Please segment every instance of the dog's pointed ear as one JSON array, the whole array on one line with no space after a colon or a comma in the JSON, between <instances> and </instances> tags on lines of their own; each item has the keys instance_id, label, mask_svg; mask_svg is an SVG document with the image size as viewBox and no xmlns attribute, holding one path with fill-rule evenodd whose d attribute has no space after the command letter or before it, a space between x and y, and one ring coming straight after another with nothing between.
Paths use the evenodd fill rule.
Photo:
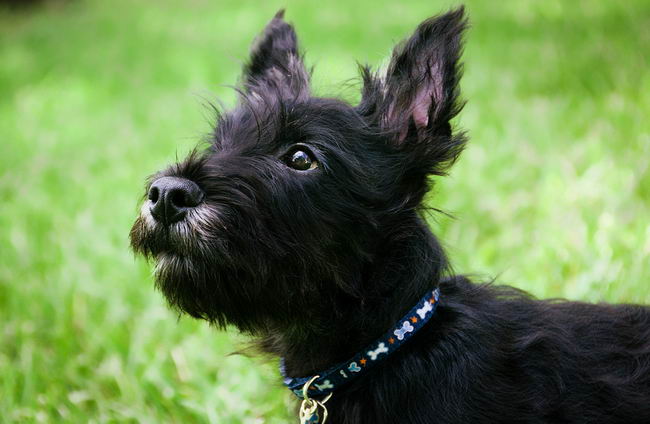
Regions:
<instances>
[{"instance_id":1,"label":"dog's pointed ear","mask_svg":"<svg viewBox=\"0 0 650 424\"><path fill-rule=\"evenodd\" d=\"M462 48L462 36L467 25L463 7L437 17L430 18L419 25L412 36L395 48L385 78L385 96L383 103L383 124L387 129L395 131L397 142L403 142L414 128L421 138L440 132L449 132L448 121L459 112L458 99L459 92L458 83L461 75L459 60Z\"/></svg>"},{"instance_id":2,"label":"dog's pointed ear","mask_svg":"<svg viewBox=\"0 0 650 424\"><path fill-rule=\"evenodd\" d=\"M283 20L285 10L280 10L256 39L251 48L250 58L243 70L243 82L245 93L261 95L265 92L271 91L273 95L279 95L285 98L304 98L309 95L309 73L306 69L298 49L297 37L293 27Z\"/></svg>"},{"instance_id":3,"label":"dog's pointed ear","mask_svg":"<svg viewBox=\"0 0 650 424\"><path fill-rule=\"evenodd\" d=\"M451 137L450 121L461 109L458 84L461 73L460 57L462 49L462 37L467 24L462 7L439 16L431 18L420 24L412 36L395 47L385 76L374 76L367 69L363 69L364 88L359 108L364 113L371 116L381 128L389 133L392 140L396 145L428 144L429 149L436 147L437 161L452 161L460 151L452 148L446 149L433 144L444 142L440 137Z\"/></svg>"}]
</instances>

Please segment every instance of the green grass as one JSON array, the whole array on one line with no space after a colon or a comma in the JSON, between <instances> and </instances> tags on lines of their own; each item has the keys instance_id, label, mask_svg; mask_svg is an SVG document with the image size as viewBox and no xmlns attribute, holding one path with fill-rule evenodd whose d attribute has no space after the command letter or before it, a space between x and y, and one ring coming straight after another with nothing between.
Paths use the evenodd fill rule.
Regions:
<instances>
[{"instance_id":1,"label":"green grass","mask_svg":"<svg viewBox=\"0 0 650 424\"><path fill-rule=\"evenodd\" d=\"M19 13L0 11L0 422L144 422L285 423L289 396L281 387L273 364L227 354L237 348L238 336L217 331L170 312L152 286L149 266L129 253L127 236L146 175L188 152L210 127L204 100L219 97L231 105L235 96L225 85L234 83L250 41L279 7L287 5L287 18L296 23L310 63L317 65L314 80L317 92L356 97L354 89L342 84L355 76L355 59L379 64L393 45L425 17L447 8L451 2L337 1L314 3L301 2L177 1L96 1L57 2ZM466 74L462 85L468 104L458 123L469 131L472 143L449 177L440 181L429 202L455 215L455 220L439 215L431 223L446 244L457 271L495 277L541 296L560 296L591 301L650 302L650 4L646 1L512 1L504 2L467 2L473 26L465 50Z\"/></svg>"}]
</instances>

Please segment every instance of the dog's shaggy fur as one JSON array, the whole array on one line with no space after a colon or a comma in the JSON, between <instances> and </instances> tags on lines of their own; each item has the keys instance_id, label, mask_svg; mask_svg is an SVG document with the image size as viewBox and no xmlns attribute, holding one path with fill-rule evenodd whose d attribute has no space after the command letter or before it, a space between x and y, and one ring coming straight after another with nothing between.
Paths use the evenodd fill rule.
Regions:
<instances>
[{"instance_id":1,"label":"dog's shaggy fur","mask_svg":"<svg viewBox=\"0 0 650 424\"><path fill-rule=\"evenodd\" d=\"M264 352L285 358L288 375L306 377L348 358L393 326L427 291L439 286L442 295L436 316L400 350L353 383L335 392L328 405L330 423L650 423L650 307L628 305L595 305L558 300L540 301L512 288L472 283L465 277L452 275L442 248L421 217L423 196L428 192L431 175L443 175L462 150L466 138L449 124L460 109L459 92L461 41L466 24L462 8L423 22L411 37L396 48L386 71L378 74L362 66L363 92L357 107L335 99L312 97L293 28L278 13L255 43L243 75L238 107L219 116L208 148L153 176L151 182L165 175L194 181L206 196L199 205L188 209L185 219L165 226L149 213L151 200L146 201L131 233L133 249L155 260L157 285L175 309L223 327L229 323L252 335ZM316 166L307 170L293 169L289 158L297 151L304 152Z\"/></svg>"}]
</instances>

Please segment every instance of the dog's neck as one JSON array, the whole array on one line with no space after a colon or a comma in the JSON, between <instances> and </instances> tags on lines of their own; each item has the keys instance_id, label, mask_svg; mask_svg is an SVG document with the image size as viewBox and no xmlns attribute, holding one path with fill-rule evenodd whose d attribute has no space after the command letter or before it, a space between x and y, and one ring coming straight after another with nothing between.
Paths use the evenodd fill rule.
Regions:
<instances>
[{"instance_id":1,"label":"dog's neck","mask_svg":"<svg viewBox=\"0 0 650 424\"><path fill-rule=\"evenodd\" d=\"M336 306L323 304L315 305L311 311L303 311L303 318L291 326L280 331L271 331L260 343L262 350L283 357L288 375L298 377L314 374L350 357L392 327L399 318L416 304L425 293L436 287L447 266L447 261L441 246L421 218L414 215L412 222L402 227L410 230L399 234L388 234L382 242L373 260L357 278L362 282L363 297L357 299L342 295ZM419 262L414 262L412 258L420 258Z\"/></svg>"}]
</instances>

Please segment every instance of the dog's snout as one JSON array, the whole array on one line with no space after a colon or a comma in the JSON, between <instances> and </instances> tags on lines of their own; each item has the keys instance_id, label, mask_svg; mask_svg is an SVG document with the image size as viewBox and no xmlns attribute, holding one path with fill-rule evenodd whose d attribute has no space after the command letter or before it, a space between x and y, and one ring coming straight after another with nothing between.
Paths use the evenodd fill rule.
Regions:
<instances>
[{"instance_id":1,"label":"dog's snout","mask_svg":"<svg viewBox=\"0 0 650 424\"><path fill-rule=\"evenodd\" d=\"M165 225L169 225L184 218L188 210L197 206L203 200L204 194L197 184L185 178L171 177L163 177L154 181L151 186L148 193L148 198L151 203L150 210L153 217L159 222Z\"/></svg>"}]
</instances>

